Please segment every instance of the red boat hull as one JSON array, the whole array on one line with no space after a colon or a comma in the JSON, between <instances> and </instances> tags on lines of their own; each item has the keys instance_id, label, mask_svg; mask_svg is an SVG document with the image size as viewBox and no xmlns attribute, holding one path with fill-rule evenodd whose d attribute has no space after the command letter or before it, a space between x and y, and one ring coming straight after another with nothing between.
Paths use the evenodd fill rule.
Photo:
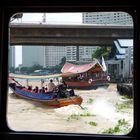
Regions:
<instances>
[{"instance_id":1,"label":"red boat hull","mask_svg":"<svg viewBox=\"0 0 140 140\"><path fill-rule=\"evenodd\" d=\"M103 85L107 86L108 85L108 81L105 79L100 80L92 81L91 83L86 81L66 81L66 84L71 88L77 88L84 89L87 88L85 89L90 88L95 88L99 86L105 86Z\"/></svg>"}]
</instances>

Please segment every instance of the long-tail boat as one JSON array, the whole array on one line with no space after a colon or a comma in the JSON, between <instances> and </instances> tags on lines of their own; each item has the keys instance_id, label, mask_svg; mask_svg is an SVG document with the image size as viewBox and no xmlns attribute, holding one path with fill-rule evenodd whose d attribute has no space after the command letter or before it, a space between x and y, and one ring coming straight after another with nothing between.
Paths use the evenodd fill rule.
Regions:
<instances>
[{"instance_id":1,"label":"long-tail boat","mask_svg":"<svg viewBox=\"0 0 140 140\"><path fill-rule=\"evenodd\" d=\"M106 71L106 66L103 58L102 62L102 66L97 59L94 59L93 62L87 64L79 65L74 64L70 63L65 63L61 70L63 79L70 88L88 89L95 88L95 89L100 86L108 86L109 78L109 77Z\"/></svg>"},{"instance_id":2,"label":"long-tail boat","mask_svg":"<svg viewBox=\"0 0 140 140\"><path fill-rule=\"evenodd\" d=\"M73 104L79 105L80 106L83 100L79 95L75 95L74 90L71 90L67 91L67 94L69 94L69 96L64 98L58 97L58 93L56 92L51 92L45 93L41 91L40 90L37 94L35 91L31 90L30 90L24 86L23 86L12 77L10 77L9 80L10 81L9 84L10 89L18 96L22 97L23 98L39 102L45 103L47 105L57 107L61 107ZM20 76L18 77L17 75L18 79ZM31 75L30 79L32 77Z\"/></svg>"}]
</instances>

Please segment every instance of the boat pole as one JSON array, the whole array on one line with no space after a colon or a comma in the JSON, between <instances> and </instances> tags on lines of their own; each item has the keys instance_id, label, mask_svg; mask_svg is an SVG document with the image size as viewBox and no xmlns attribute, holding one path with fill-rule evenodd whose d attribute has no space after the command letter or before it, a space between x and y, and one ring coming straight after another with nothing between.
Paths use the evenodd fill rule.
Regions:
<instances>
[{"instance_id":1,"label":"boat pole","mask_svg":"<svg viewBox=\"0 0 140 140\"><path fill-rule=\"evenodd\" d=\"M26 79L26 83L27 87L29 86L28 79Z\"/></svg>"},{"instance_id":2,"label":"boat pole","mask_svg":"<svg viewBox=\"0 0 140 140\"><path fill-rule=\"evenodd\" d=\"M43 88L44 80L45 79L41 79L41 90Z\"/></svg>"},{"instance_id":3,"label":"boat pole","mask_svg":"<svg viewBox=\"0 0 140 140\"><path fill-rule=\"evenodd\" d=\"M75 103L75 101L71 98L69 96L69 100L70 98L74 103L75 104L80 106L82 110L83 109L84 111L85 108L80 105Z\"/></svg>"}]
</instances>

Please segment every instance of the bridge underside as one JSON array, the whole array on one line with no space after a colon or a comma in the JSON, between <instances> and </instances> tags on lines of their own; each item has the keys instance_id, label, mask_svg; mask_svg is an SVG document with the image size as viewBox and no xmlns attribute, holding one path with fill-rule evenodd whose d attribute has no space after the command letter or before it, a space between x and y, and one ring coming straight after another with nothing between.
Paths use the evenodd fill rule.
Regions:
<instances>
[{"instance_id":1,"label":"bridge underside","mask_svg":"<svg viewBox=\"0 0 140 140\"><path fill-rule=\"evenodd\" d=\"M10 45L65 45L63 46L68 45L79 45L83 46L87 45L90 46L97 45L101 46L108 45L112 45L114 40L117 38L92 38L93 39L89 38L40 38L42 37L34 38L25 38L21 37L23 38L15 38L14 41L11 42Z\"/></svg>"},{"instance_id":2,"label":"bridge underside","mask_svg":"<svg viewBox=\"0 0 140 140\"><path fill-rule=\"evenodd\" d=\"M11 26L10 29L10 45L90 45L98 45L102 46L109 45L109 46L112 45L114 40L122 38L121 39L125 38L126 39L133 38L133 28L131 27L128 28L124 27L114 28L110 26L110 27L99 28L95 27L89 28L75 27L66 27L60 26L62 27L57 27L39 26Z\"/></svg>"}]
</instances>

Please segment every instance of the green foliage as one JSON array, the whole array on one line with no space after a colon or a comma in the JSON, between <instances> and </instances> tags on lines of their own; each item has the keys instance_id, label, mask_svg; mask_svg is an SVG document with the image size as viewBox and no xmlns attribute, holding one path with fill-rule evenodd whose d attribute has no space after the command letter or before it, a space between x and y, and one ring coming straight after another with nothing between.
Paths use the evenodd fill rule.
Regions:
<instances>
[{"instance_id":1,"label":"green foliage","mask_svg":"<svg viewBox=\"0 0 140 140\"><path fill-rule=\"evenodd\" d=\"M66 62L66 57L63 57L61 60L60 64L58 64L63 66Z\"/></svg>"},{"instance_id":2,"label":"green foliage","mask_svg":"<svg viewBox=\"0 0 140 140\"><path fill-rule=\"evenodd\" d=\"M89 122L89 124L93 126L97 126L97 123L93 121Z\"/></svg>"},{"instance_id":3,"label":"green foliage","mask_svg":"<svg viewBox=\"0 0 140 140\"><path fill-rule=\"evenodd\" d=\"M125 119L122 119L118 120L118 126L127 125L128 123Z\"/></svg>"},{"instance_id":4,"label":"green foliage","mask_svg":"<svg viewBox=\"0 0 140 140\"><path fill-rule=\"evenodd\" d=\"M122 95L122 99L132 99L127 95L123 96Z\"/></svg>"},{"instance_id":5,"label":"green foliage","mask_svg":"<svg viewBox=\"0 0 140 140\"><path fill-rule=\"evenodd\" d=\"M88 112L84 112L86 113L80 114L80 116L85 116L83 117L90 116L96 116Z\"/></svg>"},{"instance_id":6,"label":"green foliage","mask_svg":"<svg viewBox=\"0 0 140 140\"><path fill-rule=\"evenodd\" d=\"M67 119L67 121L74 120L79 120L81 116L82 117L83 117L96 116L92 114L89 113L89 112L85 112L82 114L74 114L70 115Z\"/></svg>"},{"instance_id":7,"label":"green foliage","mask_svg":"<svg viewBox=\"0 0 140 140\"><path fill-rule=\"evenodd\" d=\"M100 47L102 48L98 48L92 55L92 58L101 59L102 55L105 59L109 59L110 57L111 51L112 51L111 47Z\"/></svg>"},{"instance_id":8,"label":"green foliage","mask_svg":"<svg viewBox=\"0 0 140 140\"><path fill-rule=\"evenodd\" d=\"M10 67L9 69L10 73L14 73L15 72L15 68L14 67Z\"/></svg>"},{"instance_id":9,"label":"green foliage","mask_svg":"<svg viewBox=\"0 0 140 140\"><path fill-rule=\"evenodd\" d=\"M60 73L62 68L62 65L55 65L57 66L52 66L47 68L47 70L51 71L52 72L56 71L56 72Z\"/></svg>"},{"instance_id":10,"label":"green foliage","mask_svg":"<svg viewBox=\"0 0 140 140\"><path fill-rule=\"evenodd\" d=\"M38 64L36 64L30 67L22 67L20 68L20 72L25 73L31 73L35 71L36 70L42 70L43 68L44 67ZM19 70L19 68L16 69Z\"/></svg>"},{"instance_id":11,"label":"green foliage","mask_svg":"<svg viewBox=\"0 0 140 140\"><path fill-rule=\"evenodd\" d=\"M125 109L128 108L128 104L122 103L124 104L120 104L116 103L116 109L119 110Z\"/></svg>"},{"instance_id":12,"label":"green foliage","mask_svg":"<svg viewBox=\"0 0 140 140\"><path fill-rule=\"evenodd\" d=\"M122 103L116 103L115 108L116 106L117 111L121 111L122 110L131 108L133 104L132 105L133 101L134 100L129 99L131 100L126 101ZM126 98L125 97L125 99L126 99Z\"/></svg>"},{"instance_id":13,"label":"green foliage","mask_svg":"<svg viewBox=\"0 0 140 140\"><path fill-rule=\"evenodd\" d=\"M32 66L31 69L33 71L43 69L43 66L39 65L40 64L36 64Z\"/></svg>"},{"instance_id":14,"label":"green foliage","mask_svg":"<svg viewBox=\"0 0 140 140\"><path fill-rule=\"evenodd\" d=\"M15 68L13 67L9 68L9 70L11 73L15 73L15 71L20 71L21 73L25 73L29 74L34 72L36 70L40 70L49 71L53 73L54 72L58 73L56 72L60 73L61 70L63 66L64 65L58 65L49 67L43 68L44 67L38 64L36 64L30 67L21 67L19 70L19 67ZM64 61L63 62L64 64Z\"/></svg>"},{"instance_id":15,"label":"green foliage","mask_svg":"<svg viewBox=\"0 0 140 140\"><path fill-rule=\"evenodd\" d=\"M119 121L118 119L118 122L116 126L112 128L110 128L106 130L105 130L101 133L106 134L112 134L125 133L125 134L129 132L130 131L130 127L127 126L129 126L128 122L124 119L120 119Z\"/></svg>"},{"instance_id":16,"label":"green foliage","mask_svg":"<svg viewBox=\"0 0 140 140\"><path fill-rule=\"evenodd\" d=\"M89 98L87 102L87 103L91 103L89 104L93 103L93 99L91 98Z\"/></svg>"},{"instance_id":17,"label":"green foliage","mask_svg":"<svg viewBox=\"0 0 140 140\"><path fill-rule=\"evenodd\" d=\"M67 121L74 120L79 120L79 117L81 116L74 114L73 114L69 116L67 120Z\"/></svg>"},{"instance_id":18,"label":"green foliage","mask_svg":"<svg viewBox=\"0 0 140 140\"><path fill-rule=\"evenodd\" d=\"M29 69L29 67L21 67L20 70L22 72L27 72Z\"/></svg>"},{"instance_id":19,"label":"green foliage","mask_svg":"<svg viewBox=\"0 0 140 140\"><path fill-rule=\"evenodd\" d=\"M110 128L104 131L103 134L112 134L119 133L121 131L119 127L117 126L113 127L115 128Z\"/></svg>"}]
</instances>

